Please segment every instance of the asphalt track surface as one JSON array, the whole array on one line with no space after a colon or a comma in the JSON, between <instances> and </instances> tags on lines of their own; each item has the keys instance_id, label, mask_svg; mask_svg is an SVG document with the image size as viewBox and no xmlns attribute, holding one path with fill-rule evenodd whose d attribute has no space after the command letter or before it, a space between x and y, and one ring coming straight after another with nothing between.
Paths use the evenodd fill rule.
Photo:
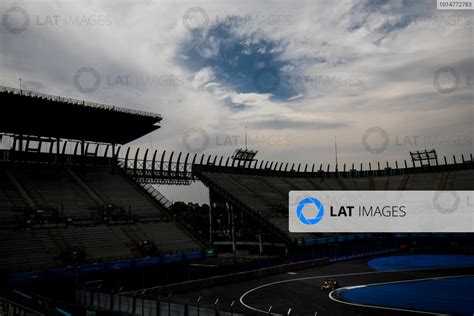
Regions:
<instances>
[{"instance_id":1,"label":"asphalt track surface","mask_svg":"<svg viewBox=\"0 0 474 316\"><path fill-rule=\"evenodd\" d=\"M435 278L440 277L466 275L474 275L474 267L414 269L394 271L376 271L367 265L367 259L356 259L304 270L303 270L237 283L184 293L178 293L173 296L173 301L181 303L187 302L191 305L195 305L196 298L201 297L201 306L212 308L216 299L219 299L218 306L222 311L230 311L231 302L234 301L234 312L249 315L262 315L272 306L271 312L275 315L281 314L285 315L290 307L292 315L313 315L317 312L317 316L326 315L427 315L422 313L371 307L350 305L336 301L330 298L328 292L323 292L320 288L323 281L327 278L333 278L337 280L341 287L363 285L388 282ZM459 295L472 295L467 293Z\"/></svg>"}]
</instances>

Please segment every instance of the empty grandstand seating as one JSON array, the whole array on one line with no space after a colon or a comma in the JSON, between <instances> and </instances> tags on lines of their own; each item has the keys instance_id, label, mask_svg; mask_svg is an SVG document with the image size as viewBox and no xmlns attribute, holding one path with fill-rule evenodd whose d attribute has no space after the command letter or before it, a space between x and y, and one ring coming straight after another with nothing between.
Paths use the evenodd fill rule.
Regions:
<instances>
[{"instance_id":1,"label":"empty grandstand seating","mask_svg":"<svg viewBox=\"0 0 474 316\"><path fill-rule=\"evenodd\" d=\"M15 221L18 216L22 215L23 211L27 209L27 205L19 193L5 175L4 170L0 170L0 211L1 209L0 217L2 221Z\"/></svg>"},{"instance_id":2,"label":"empty grandstand seating","mask_svg":"<svg viewBox=\"0 0 474 316\"><path fill-rule=\"evenodd\" d=\"M24 271L47 267L53 265L53 258L56 252L56 249L52 240L49 238L46 230L30 231L22 230L24 231L0 231L0 254L8 254L0 256L0 269L4 270Z\"/></svg>"},{"instance_id":3,"label":"empty grandstand seating","mask_svg":"<svg viewBox=\"0 0 474 316\"><path fill-rule=\"evenodd\" d=\"M113 171L108 169L90 168L86 170L78 169L74 170L64 167L30 166L9 168L8 172L22 188L34 204L32 208L46 210L54 210L63 217L72 219L89 217L93 218L97 213L98 209L111 206L140 217L161 217L163 208L142 187L135 183L119 170ZM2 217L17 215L18 211L28 209L28 205L1 169L2 173L0 180L0 206L2 210Z\"/></svg>"},{"instance_id":4,"label":"empty grandstand seating","mask_svg":"<svg viewBox=\"0 0 474 316\"><path fill-rule=\"evenodd\" d=\"M9 255L0 258L0 270L20 271L34 270L54 266L54 258L62 251L73 249L83 249L86 256L84 261L90 263L138 257L142 255L133 252L133 243L146 240L153 243L161 255L191 251L200 249L200 245L191 237L180 229L174 222L158 222L156 223L145 223L116 226L101 225L89 227L69 227L11 231L0 231L0 253ZM135 241L127 232L131 231L135 236Z\"/></svg>"},{"instance_id":5,"label":"empty grandstand seating","mask_svg":"<svg viewBox=\"0 0 474 316\"><path fill-rule=\"evenodd\" d=\"M137 224L137 231L139 231L145 239L152 241L160 250L166 253L170 253L176 251L186 251L198 249L196 242L182 230L177 227L175 223L171 222L160 222L153 224Z\"/></svg>"},{"instance_id":6,"label":"empty grandstand seating","mask_svg":"<svg viewBox=\"0 0 474 316\"><path fill-rule=\"evenodd\" d=\"M166 206L161 205L159 201L120 169L92 167L26 164L2 166L0 181L0 218L10 225L0 225L0 253L5 255L0 258L0 270L15 271L29 271L64 264L61 260L57 260L58 254L67 253L73 249L80 249L85 255L79 259L85 263L104 262L121 259L142 257L140 244L145 241L150 242L159 255L178 253L201 249L203 245L192 236L178 223L172 220ZM291 234L288 230L288 191L295 190L452 190L462 189L469 185L474 174L473 170L451 170L440 172L404 174L388 176L343 178L315 176L269 176L214 172L200 172L197 176L214 189L218 188L225 194L262 218L279 234L279 230L290 239L315 239L316 234ZM34 214L38 209L53 210L60 219L55 222L32 222L28 229L13 226L29 218L24 214ZM132 217L113 221L97 216L110 208Z\"/></svg>"},{"instance_id":7,"label":"empty grandstand seating","mask_svg":"<svg viewBox=\"0 0 474 316\"><path fill-rule=\"evenodd\" d=\"M52 169L44 168L15 168L12 173L35 203L36 209L51 209L56 210L61 213L66 217L71 218L77 218L84 217L97 212L97 204L68 174L65 169L56 168Z\"/></svg>"},{"instance_id":8,"label":"empty grandstand seating","mask_svg":"<svg viewBox=\"0 0 474 316\"><path fill-rule=\"evenodd\" d=\"M101 197L106 200L106 203L122 208L127 211L130 210L133 214L151 217L160 215L156 205L149 200L149 197L145 196L141 190L127 179L126 179L120 171L112 172L108 170L95 168L79 174L82 178L94 191L99 193Z\"/></svg>"},{"instance_id":9,"label":"empty grandstand seating","mask_svg":"<svg viewBox=\"0 0 474 316\"><path fill-rule=\"evenodd\" d=\"M292 239L298 238L309 239L314 238L315 234L293 234L288 231L288 195L291 190L306 190L310 191L327 190L462 190L470 187L469 180L474 177L474 170L454 170L443 172L419 173L374 177L358 177L350 178L301 176L297 177L249 175L250 174L230 174L201 171L200 176L206 183L212 186L217 186L224 190L229 196L245 205L250 209L258 213L270 223L285 233Z\"/></svg>"},{"instance_id":10,"label":"empty grandstand seating","mask_svg":"<svg viewBox=\"0 0 474 316\"><path fill-rule=\"evenodd\" d=\"M95 167L68 169L70 167L26 164L22 166L10 166L1 170L0 185L0 213L2 220L9 224L0 226L0 270L13 271L30 271L64 264L62 260L57 260L58 254L79 249L84 255L80 262L90 263L131 258L142 257L137 245L146 240L154 245L160 255L199 250L203 246L173 220L164 207L139 185L119 170ZM27 212L33 215L39 210L54 210L59 217L59 221L41 222L32 222L29 229L17 227L19 222L28 220ZM132 216L132 220L121 222L106 222L97 216L101 210L110 206ZM22 195L16 186L20 187ZM26 198L32 202L27 203Z\"/></svg>"}]
</instances>

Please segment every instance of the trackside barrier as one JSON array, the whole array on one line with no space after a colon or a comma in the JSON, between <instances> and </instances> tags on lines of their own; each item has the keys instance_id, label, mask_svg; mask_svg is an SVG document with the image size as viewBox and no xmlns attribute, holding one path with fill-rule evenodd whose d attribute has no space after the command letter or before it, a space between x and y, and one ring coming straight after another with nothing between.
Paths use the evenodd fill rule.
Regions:
<instances>
[{"instance_id":1,"label":"trackside barrier","mask_svg":"<svg viewBox=\"0 0 474 316\"><path fill-rule=\"evenodd\" d=\"M106 293L99 293L82 289L78 289L75 294L76 296L76 303L80 305L85 306L89 309L118 312L133 315L147 316L168 315L209 316L244 316L241 314L232 312L220 311L217 306L213 309L206 308L198 306L190 306L186 304L178 304L169 302L167 299L161 301L155 298L133 296L120 294Z\"/></svg>"},{"instance_id":2,"label":"trackside barrier","mask_svg":"<svg viewBox=\"0 0 474 316\"><path fill-rule=\"evenodd\" d=\"M318 259L281 265L256 270L248 271L225 275L212 277L203 279L193 280L185 282L155 287L146 290L148 294L160 295L161 294L175 293L194 290L243 281L251 279L260 278L283 273L295 270L305 269L324 265L330 262L329 258L325 258L321 259ZM132 293L139 293L137 292L129 292Z\"/></svg>"},{"instance_id":3,"label":"trackside barrier","mask_svg":"<svg viewBox=\"0 0 474 316\"><path fill-rule=\"evenodd\" d=\"M40 312L34 310L19 303L13 301L7 298L1 297L0 298L0 315L19 315L24 316L22 315L33 316L44 316L44 314Z\"/></svg>"},{"instance_id":4,"label":"trackside barrier","mask_svg":"<svg viewBox=\"0 0 474 316\"><path fill-rule=\"evenodd\" d=\"M379 255L397 251L400 250L397 248L389 248L391 249L387 249L379 251L375 251L367 252L362 254L358 254L346 256L343 256L333 257L329 259L329 262L333 263L334 262L338 262L342 261L355 259L363 257Z\"/></svg>"},{"instance_id":5,"label":"trackside barrier","mask_svg":"<svg viewBox=\"0 0 474 316\"><path fill-rule=\"evenodd\" d=\"M202 279L188 281L180 283L154 287L146 289L146 293L150 295L166 295L169 293L176 293L195 290L233 283L280 274L292 271L306 269L324 265L331 263L371 256L384 254L397 251L400 249L396 247L392 247L378 251L369 251L353 255L330 257L286 264L260 269L213 277ZM126 294L139 294L142 290L138 291L130 292Z\"/></svg>"},{"instance_id":6,"label":"trackside barrier","mask_svg":"<svg viewBox=\"0 0 474 316\"><path fill-rule=\"evenodd\" d=\"M13 274L9 276L9 284L14 285L31 282L32 279L41 277L49 279L58 279L75 276L77 274L82 276L95 274L107 271L127 270L133 267L146 267L156 265L161 262L166 263L186 261L193 261L202 259L204 255L201 251L193 251L191 252L167 255L162 257L152 257L132 259L117 260L99 264L87 264L78 266L74 266L62 268L52 268L41 271L37 271Z\"/></svg>"},{"instance_id":7,"label":"trackside barrier","mask_svg":"<svg viewBox=\"0 0 474 316\"><path fill-rule=\"evenodd\" d=\"M218 315L227 316L234 315L239 316L240 314L230 312L219 311L217 306L213 309L191 306L181 304L171 303L170 299L162 298L160 301L160 295L165 296L171 293L176 293L195 290L233 283L285 273L291 271L311 268L336 262L364 257L373 256L394 252L400 250L394 247L378 251L371 251L353 255L331 257L286 264L255 270L231 274L167 285L130 292L120 293L104 293L97 291L82 288L76 290L75 295L76 303L85 307L100 310L116 311L130 314L147 316L168 315L188 315L193 316L197 315L212 316Z\"/></svg>"}]
</instances>

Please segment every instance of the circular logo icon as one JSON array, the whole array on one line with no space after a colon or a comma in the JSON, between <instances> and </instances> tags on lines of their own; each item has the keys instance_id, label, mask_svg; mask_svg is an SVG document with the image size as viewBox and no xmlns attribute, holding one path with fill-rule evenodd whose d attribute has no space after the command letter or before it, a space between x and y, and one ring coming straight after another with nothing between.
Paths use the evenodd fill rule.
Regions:
<instances>
[{"instance_id":1,"label":"circular logo icon","mask_svg":"<svg viewBox=\"0 0 474 316\"><path fill-rule=\"evenodd\" d=\"M27 29L29 22L30 19L29 15L23 8L19 7L12 7L4 13L2 20L2 22L5 27L9 32L14 33L20 33ZM13 23L12 19L11 19L13 15L19 16L17 15L21 16L22 23L20 25L16 25L16 23Z\"/></svg>"},{"instance_id":2,"label":"circular logo icon","mask_svg":"<svg viewBox=\"0 0 474 316\"><path fill-rule=\"evenodd\" d=\"M186 29L191 32L192 32L198 29L205 28L209 23L209 17L206 11L203 9L199 7L188 8L183 16L183 24Z\"/></svg>"},{"instance_id":3,"label":"circular logo icon","mask_svg":"<svg viewBox=\"0 0 474 316\"><path fill-rule=\"evenodd\" d=\"M389 143L389 137L387 132L383 129L379 127L372 127L365 131L363 135L362 140L362 144L367 152L369 152L373 154L378 154L384 152L387 147ZM369 144L368 138L372 133L379 134L383 139L383 141L381 145L376 147Z\"/></svg>"},{"instance_id":4,"label":"circular logo icon","mask_svg":"<svg viewBox=\"0 0 474 316\"><path fill-rule=\"evenodd\" d=\"M388 23L389 23L389 19L388 14L385 10L379 7L373 6L375 7L370 7L370 8L366 14L362 16L362 24L366 29L367 31L372 32L382 33L383 32L379 29L384 25ZM370 24L371 19L373 23L375 19L376 20L379 21L381 20L378 27L375 27Z\"/></svg>"},{"instance_id":5,"label":"circular logo icon","mask_svg":"<svg viewBox=\"0 0 474 316\"><path fill-rule=\"evenodd\" d=\"M91 93L96 91L99 87L101 82L101 78L99 73L94 68L90 67L82 67L75 73L74 78L74 84L77 89L82 93ZM85 87L84 87L82 82L81 84L81 78L84 74L88 74L93 76L94 80L93 84L91 86Z\"/></svg>"},{"instance_id":6,"label":"circular logo icon","mask_svg":"<svg viewBox=\"0 0 474 316\"><path fill-rule=\"evenodd\" d=\"M454 92L459 87L460 81L460 77L456 70L450 67L445 67L438 69L435 73L433 77L433 83L436 89L441 93L448 94ZM451 85L447 87L443 87L443 86L440 81L440 76L444 74L449 74L452 78Z\"/></svg>"},{"instance_id":7,"label":"circular logo icon","mask_svg":"<svg viewBox=\"0 0 474 316\"><path fill-rule=\"evenodd\" d=\"M183 145L188 152L195 153L200 153L207 149L209 145L209 137L207 133L204 129L197 127L192 127L185 132L183 136ZM198 146L193 145L194 142L199 142ZM198 138L201 141L197 141Z\"/></svg>"},{"instance_id":8,"label":"circular logo icon","mask_svg":"<svg viewBox=\"0 0 474 316\"><path fill-rule=\"evenodd\" d=\"M280 85L280 76L279 72L275 69L271 67L266 67L257 71L254 76L254 83L257 90L262 93L270 93L276 90Z\"/></svg>"},{"instance_id":9,"label":"circular logo icon","mask_svg":"<svg viewBox=\"0 0 474 316\"><path fill-rule=\"evenodd\" d=\"M297 216L302 223L308 225L314 225L321 221L323 217L324 213L324 208L322 204L318 199L311 197L306 197L300 201L297 207L296 212ZM306 205L309 205L307 204L311 204L315 206L318 211L318 212L315 218L308 218L303 214L303 210Z\"/></svg>"},{"instance_id":10,"label":"circular logo icon","mask_svg":"<svg viewBox=\"0 0 474 316\"><path fill-rule=\"evenodd\" d=\"M457 210L459 206L460 202L460 198L459 194L455 191L438 191L434 194L433 199L433 204L437 211L444 214L450 214ZM450 202L446 201L448 200L452 200ZM451 197L446 197L448 195Z\"/></svg>"}]
</instances>

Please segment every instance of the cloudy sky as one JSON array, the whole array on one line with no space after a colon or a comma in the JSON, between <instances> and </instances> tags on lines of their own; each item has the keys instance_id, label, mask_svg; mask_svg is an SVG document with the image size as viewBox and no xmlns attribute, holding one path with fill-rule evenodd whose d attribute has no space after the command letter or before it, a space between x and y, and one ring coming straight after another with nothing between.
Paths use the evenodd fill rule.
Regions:
<instances>
[{"instance_id":1,"label":"cloudy sky","mask_svg":"<svg viewBox=\"0 0 474 316\"><path fill-rule=\"evenodd\" d=\"M164 118L161 129L136 141L131 145L178 151L230 155L236 148L244 146L245 126L248 131L248 147L259 150L258 159L335 165L334 143L337 138L339 164L393 162L409 158L409 151L436 148L441 156L473 153L474 56L473 29L473 11L437 11L435 0L253 1L160 1L156 0L120 1L105 0L11 1L1 1L0 58L0 85L18 87L20 77L24 89L161 113Z\"/></svg>"}]
</instances>

